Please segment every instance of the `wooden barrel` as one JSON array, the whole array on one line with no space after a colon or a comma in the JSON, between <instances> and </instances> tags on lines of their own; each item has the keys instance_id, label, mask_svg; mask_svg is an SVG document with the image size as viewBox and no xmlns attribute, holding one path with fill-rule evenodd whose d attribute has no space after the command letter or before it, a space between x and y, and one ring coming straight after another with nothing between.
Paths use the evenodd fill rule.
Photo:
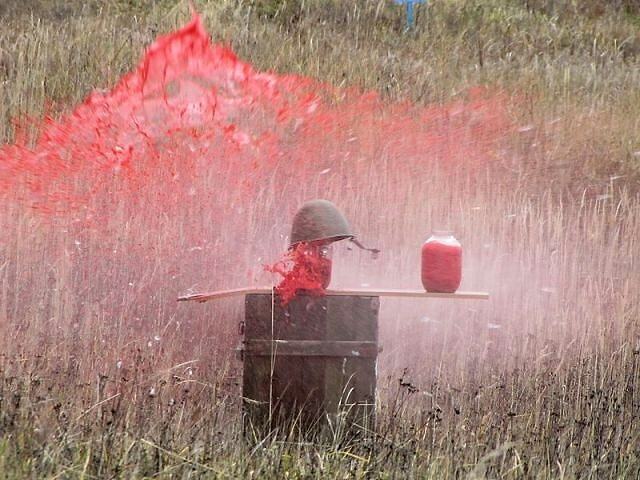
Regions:
<instances>
[{"instance_id":1,"label":"wooden barrel","mask_svg":"<svg viewBox=\"0 0 640 480\"><path fill-rule=\"evenodd\" d=\"M245 427L276 428L283 421L294 422L305 428L343 421L372 430L375 417L376 369L378 350L378 322L379 298L371 296L332 296L316 297L300 295L290 302L286 308L281 307L279 299L269 294L248 294L245 298L245 317L243 351L243 400Z\"/></svg>"}]
</instances>

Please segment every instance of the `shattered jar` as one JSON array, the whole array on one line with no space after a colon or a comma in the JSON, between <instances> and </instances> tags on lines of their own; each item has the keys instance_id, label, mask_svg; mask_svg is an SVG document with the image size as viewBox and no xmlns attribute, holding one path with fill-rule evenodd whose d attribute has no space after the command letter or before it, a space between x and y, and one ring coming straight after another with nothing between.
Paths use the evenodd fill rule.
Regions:
<instances>
[{"instance_id":1,"label":"shattered jar","mask_svg":"<svg viewBox=\"0 0 640 480\"><path fill-rule=\"evenodd\" d=\"M309 243L305 252L309 266L309 270L319 282L323 289L327 289L331 281L332 269L332 248L331 244L323 241Z\"/></svg>"}]
</instances>

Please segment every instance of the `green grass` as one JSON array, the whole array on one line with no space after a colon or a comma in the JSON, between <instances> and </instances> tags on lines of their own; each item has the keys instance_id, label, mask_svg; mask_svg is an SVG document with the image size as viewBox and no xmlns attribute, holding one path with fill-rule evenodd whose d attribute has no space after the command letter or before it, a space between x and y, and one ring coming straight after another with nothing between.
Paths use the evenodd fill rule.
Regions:
<instances>
[{"instance_id":1,"label":"green grass","mask_svg":"<svg viewBox=\"0 0 640 480\"><path fill-rule=\"evenodd\" d=\"M520 133L505 138L505 154L479 174L454 177L442 170L419 172L394 168L384 153L362 171L362 181L345 186L338 176L304 188L286 183L278 190L264 183L242 216L230 215L217 224L190 203L176 219L136 209L125 219L126 205L119 204L107 227L118 233L107 238L92 230L79 230L69 218L51 222L8 201L0 215L0 473L6 478L447 478L636 479L640 473L640 374L639 275L640 201L638 194L640 110L640 36L635 3L492 0L488 1L434 0L428 9L419 8L416 33L403 33L403 13L388 1L238 1L195 2L215 40L225 42L257 68L313 76L333 84L378 90L390 100L409 98L422 104L445 103L464 96L467 88L481 84L504 91ZM262 254L261 241L275 246L271 219L306 196L336 197L354 225L385 252L379 264L342 250L338 258L354 266L335 273L347 285L369 278L384 286L416 287L409 273L416 263L416 248L437 219L449 217L465 248L465 285L492 292L490 303L386 302L382 304L378 435L367 443L340 434L304 441L296 428L255 445L241 439L237 364L230 354L242 306L234 300L220 305L175 305L174 298L196 282L200 288L237 285ZM3 3L0 42L0 137L9 142L13 134L10 119L21 114L40 116L49 100L54 114L68 111L94 88L109 88L138 62L144 45L190 18L186 2L95 2L85 5L43 1ZM202 253L189 253L194 225L208 240ZM158 255L144 265L135 257L139 243L154 248ZM177 280L165 276L168 263L184 268ZM221 190L214 177L200 179L202 189ZM219 203L230 206L237 198L222 190ZM398 384L399 377L417 386L415 394ZM350 168L348 161L339 161L334 169ZM113 250L135 254L104 255Z\"/></svg>"}]
</instances>

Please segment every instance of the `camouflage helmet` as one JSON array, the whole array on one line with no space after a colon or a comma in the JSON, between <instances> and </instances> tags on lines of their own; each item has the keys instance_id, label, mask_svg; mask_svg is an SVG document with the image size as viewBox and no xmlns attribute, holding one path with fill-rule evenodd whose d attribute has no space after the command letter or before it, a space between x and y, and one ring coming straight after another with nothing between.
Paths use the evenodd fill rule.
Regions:
<instances>
[{"instance_id":1,"label":"camouflage helmet","mask_svg":"<svg viewBox=\"0 0 640 480\"><path fill-rule=\"evenodd\" d=\"M345 217L332 202L325 200L319 199L306 202L298 211L295 215L293 221L290 242L291 246L301 242L309 242L322 240L335 241L347 239L353 239L354 235Z\"/></svg>"}]
</instances>

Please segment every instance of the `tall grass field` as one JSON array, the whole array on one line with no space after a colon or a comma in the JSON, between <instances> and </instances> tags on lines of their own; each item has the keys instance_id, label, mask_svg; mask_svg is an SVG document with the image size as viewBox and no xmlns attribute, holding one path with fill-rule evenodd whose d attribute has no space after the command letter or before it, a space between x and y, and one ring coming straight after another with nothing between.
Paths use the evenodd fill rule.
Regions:
<instances>
[{"instance_id":1,"label":"tall grass field","mask_svg":"<svg viewBox=\"0 0 640 480\"><path fill-rule=\"evenodd\" d=\"M387 0L288 0L110 1L8 0L0 9L0 479L204 478L640 479L640 4L634 1L436 0L417 6L415 29L406 31L403 8ZM182 294L277 283L264 268L285 252L292 217L304 200L330 198L344 213L362 241L382 250L378 259L336 243L332 288L420 288L420 246L434 229L452 229L464 248L462 290L490 292L490 300L381 299L376 431L355 437L341 425L314 437L297 425L249 439L242 427L241 363L236 354L244 305L240 297L205 303L175 301ZM125 112L133 86L154 41L191 24L195 10L210 44L184 68L211 68L211 79L188 78L196 88L216 89L215 124L173 127L173 118L156 117L154 125L168 136L136 132ZM125 142L133 134L151 141L127 158ZM142 91L146 103L164 98L162 93Z\"/></svg>"}]
</instances>

